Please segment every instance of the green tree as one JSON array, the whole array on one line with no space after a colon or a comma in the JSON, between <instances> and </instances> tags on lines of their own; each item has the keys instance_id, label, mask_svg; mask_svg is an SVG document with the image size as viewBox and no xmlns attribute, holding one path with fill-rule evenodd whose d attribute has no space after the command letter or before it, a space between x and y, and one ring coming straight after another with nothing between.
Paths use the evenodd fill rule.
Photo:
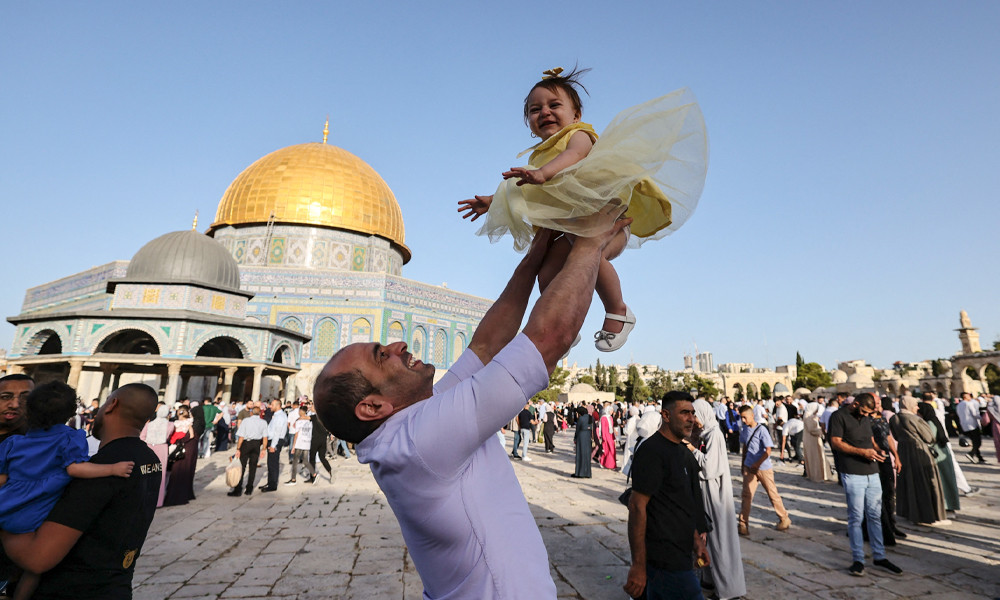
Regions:
<instances>
[{"instance_id":1,"label":"green tree","mask_svg":"<svg viewBox=\"0 0 1000 600\"><path fill-rule=\"evenodd\" d=\"M637 367L631 364L628 370L628 377L624 387L624 397L626 402L630 404L636 402L644 402L649 396L649 391L645 383L641 377Z\"/></svg>"},{"instance_id":2,"label":"green tree","mask_svg":"<svg viewBox=\"0 0 1000 600\"><path fill-rule=\"evenodd\" d=\"M797 370L802 368L802 367L805 363L805 362L800 353L796 351L796 366Z\"/></svg>"},{"instance_id":3,"label":"green tree","mask_svg":"<svg viewBox=\"0 0 1000 600\"><path fill-rule=\"evenodd\" d=\"M568 370L564 369L560 367L556 367L550 376L549 381L549 385L546 389L539 392L532 397L532 401L553 402L557 401L560 392L567 379L569 374Z\"/></svg>"},{"instance_id":4,"label":"green tree","mask_svg":"<svg viewBox=\"0 0 1000 600\"><path fill-rule=\"evenodd\" d=\"M828 372L818 363L810 362L802 364L798 369L797 377L793 383L794 388L804 387L811 390L820 387L826 387L832 385L832 378Z\"/></svg>"},{"instance_id":5,"label":"green tree","mask_svg":"<svg viewBox=\"0 0 1000 600\"><path fill-rule=\"evenodd\" d=\"M771 389L768 383L765 382L760 385L760 397L766 400L771 399Z\"/></svg>"},{"instance_id":6,"label":"green tree","mask_svg":"<svg viewBox=\"0 0 1000 600\"><path fill-rule=\"evenodd\" d=\"M618 396L619 380L618 369L614 366L608 366L607 371L608 376L607 378L606 389L602 391L614 392Z\"/></svg>"},{"instance_id":7,"label":"green tree","mask_svg":"<svg viewBox=\"0 0 1000 600\"><path fill-rule=\"evenodd\" d=\"M647 384L649 396L655 400L660 400L665 393L674 389L673 382L664 370L658 368L654 373Z\"/></svg>"},{"instance_id":8,"label":"green tree","mask_svg":"<svg viewBox=\"0 0 1000 600\"><path fill-rule=\"evenodd\" d=\"M990 364L985 368L985 378L988 388L989 393L996 395L996 394L1000 394L1000 369L996 365Z\"/></svg>"},{"instance_id":9,"label":"green tree","mask_svg":"<svg viewBox=\"0 0 1000 600\"><path fill-rule=\"evenodd\" d=\"M936 377L943 375L946 371L941 360L939 359L934 359L931 364L932 375Z\"/></svg>"},{"instance_id":10,"label":"green tree","mask_svg":"<svg viewBox=\"0 0 1000 600\"><path fill-rule=\"evenodd\" d=\"M697 376L695 376L694 379L695 388L698 393L698 396L704 398L718 398L721 394L714 382L708 379Z\"/></svg>"},{"instance_id":11,"label":"green tree","mask_svg":"<svg viewBox=\"0 0 1000 600\"><path fill-rule=\"evenodd\" d=\"M581 383L585 383L592 386L596 387L596 380L590 374L585 374L580 377L578 381Z\"/></svg>"}]
</instances>

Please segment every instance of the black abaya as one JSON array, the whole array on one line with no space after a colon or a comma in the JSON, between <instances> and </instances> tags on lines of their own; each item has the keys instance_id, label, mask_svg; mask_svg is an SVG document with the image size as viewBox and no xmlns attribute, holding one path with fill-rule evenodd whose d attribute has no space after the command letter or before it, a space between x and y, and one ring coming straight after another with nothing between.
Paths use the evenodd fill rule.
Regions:
<instances>
[{"instance_id":1,"label":"black abaya","mask_svg":"<svg viewBox=\"0 0 1000 600\"><path fill-rule=\"evenodd\" d=\"M589 414L584 414L579 416L576 423L575 440L576 449L575 456L576 468L574 476L588 478L592 476L591 470L592 430L592 419Z\"/></svg>"},{"instance_id":2,"label":"black abaya","mask_svg":"<svg viewBox=\"0 0 1000 600\"><path fill-rule=\"evenodd\" d=\"M185 449L185 457L174 463L169 472L166 491L163 506L171 506L187 504L190 500L194 500L193 483L198 455L198 438L191 437L189 432L185 437L178 441L178 445L183 445Z\"/></svg>"}]
</instances>

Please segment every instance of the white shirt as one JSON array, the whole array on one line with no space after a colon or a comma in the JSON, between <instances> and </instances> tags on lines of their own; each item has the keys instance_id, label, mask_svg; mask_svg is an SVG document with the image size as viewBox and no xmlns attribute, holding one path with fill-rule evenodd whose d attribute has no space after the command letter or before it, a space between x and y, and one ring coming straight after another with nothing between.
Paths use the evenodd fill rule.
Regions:
<instances>
[{"instance_id":1,"label":"white shirt","mask_svg":"<svg viewBox=\"0 0 1000 600\"><path fill-rule=\"evenodd\" d=\"M295 435L293 446L293 450L304 450L308 451L310 447L313 429L312 421L308 418L299 417L294 423L290 431Z\"/></svg>"},{"instance_id":2,"label":"white shirt","mask_svg":"<svg viewBox=\"0 0 1000 600\"><path fill-rule=\"evenodd\" d=\"M963 432L969 432L980 428L980 403L974 399L970 399L959 403L956 407L956 412Z\"/></svg>"},{"instance_id":3,"label":"white shirt","mask_svg":"<svg viewBox=\"0 0 1000 600\"><path fill-rule=\"evenodd\" d=\"M543 360L533 344L522 332L485 367L473 351L466 350L434 388L434 395L394 414L355 448L359 462L369 464L399 523L405 541L424 586L424 599L556 599L556 587L550 575L546 549L504 448L495 441L495 432L508 423L534 394L548 387L548 375Z\"/></svg>"},{"instance_id":4,"label":"white shirt","mask_svg":"<svg viewBox=\"0 0 1000 600\"><path fill-rule=\"evenodd\" d=\"M269 441L269 446L273 448L277 448L279 442L284 439L288 431L288 419L284 411L279 409L273 413L270 421L268 424L267 436Z\"/></svg>"},{"instance_id":5,"label":"white shirt","mask_svg":"<svg viewBox=\"0 0 1000 600\"><path fill-rule=\"evenodd\" d=\"M787 436L794 435L800 433L804 430L804 426L803 421L797 418L793 418L786 423L783 428L783 434Z\"/></svg>"}]
</instances>

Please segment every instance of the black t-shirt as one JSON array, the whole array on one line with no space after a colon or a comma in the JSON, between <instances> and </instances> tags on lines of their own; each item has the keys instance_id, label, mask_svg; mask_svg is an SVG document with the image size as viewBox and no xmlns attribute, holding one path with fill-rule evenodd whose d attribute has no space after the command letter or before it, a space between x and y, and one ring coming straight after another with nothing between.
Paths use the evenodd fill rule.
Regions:
<instances>
[{"instance_id":1,"label":"black t-shirt","mask_svg":"<svg viewBox=\"0 0 1000 600\"><path fill-rule=\"evenodd\" d=\"M518 415L518 424L521 429L531 429L531 422L534 418L531 412L527 409L523 409Z\"/></svg>"},{"instance_id":2,"label":"black t-shirt","mask_svg":"<svg viewBox=\"0 0 1000 600\"><path fill-rule=\"evenodd\" d=\"M847 444L856 448L868 449L873 448L871 419L867 417L858 418L850 412L850 404L840 408L830 416L828 428L828 434L830 438L839 437ZM859 475L869 475L878 473L878 466L875 462L854 454L839 453L843 473Z\"/></svg>"},{"instance_id":3,"label":"black t-shirt","mask_svg":"<svg viewBox=\"0 0 1000 600\"><path fill-rule=\"evenodd\" d=\"M111 477L92 479L73 479L46 519L82 532L82 536L64 559L54 569L42 575L40 584L33 597L37 600L71 598L75 600L95 599L114 600L132 598L132 582L135 565L154 515L161 481L162 466L156 454L141 439L128 437L110 441L89 460L94 464L111 464L123 461L134 461L134 468L129 478Z\"/></svg>"},{"instance_id":4,"label":"black t-shirt","mask_svg":"<svg viewBox=\"0 0 1000 600\"><path fill-rule=\"evenodd\" d=\"M639 445L634 454L631 471L633 490L651 496L647 506L646 543L647 563L657 568L674 571L692 570L695 531L705 532L707 528L699 477L699 469L696 459L686 446L670 441L658 431Z\"/></svg>"}]
</instances>

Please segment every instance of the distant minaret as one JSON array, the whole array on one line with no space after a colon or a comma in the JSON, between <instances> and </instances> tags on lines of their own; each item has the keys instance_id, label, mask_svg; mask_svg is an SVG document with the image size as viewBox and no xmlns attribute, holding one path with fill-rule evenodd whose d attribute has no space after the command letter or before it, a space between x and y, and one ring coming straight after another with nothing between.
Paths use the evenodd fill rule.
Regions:
<instances>
[{"instance_id":1,"label":"distant minaret","mask_svg":"<svg viewBox=\"0 0 1000 600\"><path fill-rule=\"evenodd\" d=\"M960 313L960 327L957 331L959 332L959 336L962 346L962 354L970 354L977 353L982 351L979 339L979 334L976 328L972 327L967 312L963 309Z\"/></svg>"}]
</instances>

